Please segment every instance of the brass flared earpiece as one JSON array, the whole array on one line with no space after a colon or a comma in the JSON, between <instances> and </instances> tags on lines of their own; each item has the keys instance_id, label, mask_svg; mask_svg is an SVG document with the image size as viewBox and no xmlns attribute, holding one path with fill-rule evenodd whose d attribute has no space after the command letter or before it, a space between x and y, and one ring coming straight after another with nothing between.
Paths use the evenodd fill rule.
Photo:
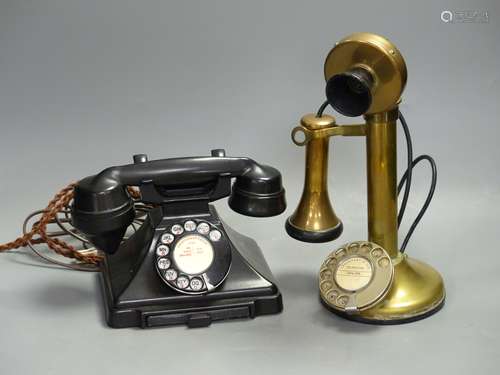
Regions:
<instances>
[{"instance_id":1,"label":"brass flared earpiece","mask_svg":"<svg viewBox=\"0 0 500 375\"><path fill-rule=\"evenodd\" d=\"M285 226L288 234L295 239L307 242L324 242L334 240L341 235L343 228L342 223L335 214L330 201L327 184L329 135L308 140L306 147L306 162L304 187L301 199L295 212L288 219ZM313 113L301 118L301 126L298 130L306 129L306 131L325 130L335 126L335 119L331 116L316 117ZM294 142L296 133L292 135Z\"/></svg>"}]
</instances>

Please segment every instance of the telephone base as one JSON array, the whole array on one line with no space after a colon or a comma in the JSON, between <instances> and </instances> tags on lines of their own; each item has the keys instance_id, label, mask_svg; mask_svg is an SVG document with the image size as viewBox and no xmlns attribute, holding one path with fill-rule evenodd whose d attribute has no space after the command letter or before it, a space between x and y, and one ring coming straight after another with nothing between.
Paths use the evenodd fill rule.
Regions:
<instances>
[{"instance_id":1,"label":"telephone base","mask_svg":"<svg viewBox=\"0 0 500 375\"><path fill-rule=\"evenodd\" d=\"M155 249L149 245L163 214L157 210L152 210L146 221L136 233L121 245L120 251L113 255L105 255L100 276L100 282L104 300L104 308L108 325L114 328L137 327L144 328L185 324L189 327L205 327L216 321L253 318L260 315L280 313L283 308L281 294L261 251L255 241L236 232L220 220L214 207L210 205L210 212L203 215L203 220L216 224L226 234L230 241L232 261L230 270L224 282L216 290L200 295L181 294L172 289L161 280L154 268Z\"/></svg>"},{"instance_id":2,"label":"telephone base","mask_svg":"<svg viewBox=\"0 0 500 375\"><path fill-rule=\"evenodd\" d=\"M176 304L168 303L152 305L146 300L141 307L140 300L138 305L130 309L119 309L111 305L112 301L104 294L106 319L107 324L113 328L126 328L133 327L148 328L178 325L185 325L189 328L207 327L213 322L247 319L252 319L258 316L279 313L283 310L282 299L280 292L271 293L267 296L252 296L250 290L246 298L230 298L214 301L210 303L196 303ZM100 285L105 285L104 280Z\"/></svg>"}]
</instances>

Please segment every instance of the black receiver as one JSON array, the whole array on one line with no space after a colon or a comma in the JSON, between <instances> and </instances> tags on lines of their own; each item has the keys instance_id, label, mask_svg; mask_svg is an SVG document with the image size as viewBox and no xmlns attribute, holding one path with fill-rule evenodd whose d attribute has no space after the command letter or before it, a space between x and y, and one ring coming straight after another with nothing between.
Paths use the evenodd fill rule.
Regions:
<instances>
[{"instance_id":1,"label":"black receiver","mask_svg":"<svg viewBox=\"0 0 500 375\"><path fill-rule=\"evenodd\" d=\"M226 157L224 150L213 150L210 157L187 157L148 161L146 155L135 155L133 164L110 167L96 175L87 177L78 182L75 188L74 202L72 208L73 225L87 235L90 241L98 248L109 254L116 252L128 227L132 222L135 216L133 201L127 190L128 186L138 186L141 196L140 201L167 207L173 212L183 212L208 210L208 203L229 195L229 206L238 213L249 216L264 217L277 215L283 212L286 207L284 191L280 172L274 168L266 165L261 165L251 159L242 157ZM234 183L231 188L231 178L236 178Z\"/></svg>"}]
</instances>

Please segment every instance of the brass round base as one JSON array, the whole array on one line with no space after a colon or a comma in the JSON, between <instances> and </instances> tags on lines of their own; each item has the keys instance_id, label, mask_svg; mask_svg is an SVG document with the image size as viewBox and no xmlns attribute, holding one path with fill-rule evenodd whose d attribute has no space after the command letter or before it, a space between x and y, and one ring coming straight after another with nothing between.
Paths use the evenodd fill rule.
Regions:
<instances>
[{"instance_id":1,"label":"brass round base","mask_svg":"<svg viewBox=\"0 0 500 375\"><path fill-rule=\"evenodd\" d=\"M445 292L443 280L439 273L430 266L422 262L403 255L401 259L394 267L394 281L390 290L383 300L373 307L355 315L350 315L339 310L329 309L336 314L341 316L347 319L364 323L382 325L401 324L416 321L427 317L438 311L443 307L445 299Z\"/></svg>"},{"instance_id":2,"label":"brass round base","mask_svg":"<svg viewBox=\"0 0 500 375\"><path fill-rule=\"evenodd\" d=\"M404 318L392 320L365 319L360 315L356 315L348 314L339 310L334 309L329 306L320 298L321 302L328 310L337 315L345 319L361 323L375 325L395 325L409 323L423 319L427 318L437 312L443 307L445 303L445 299L441 300L443 301L433 309L423 314L414 316L408 318Z\"/></svg>"}]
</instances>

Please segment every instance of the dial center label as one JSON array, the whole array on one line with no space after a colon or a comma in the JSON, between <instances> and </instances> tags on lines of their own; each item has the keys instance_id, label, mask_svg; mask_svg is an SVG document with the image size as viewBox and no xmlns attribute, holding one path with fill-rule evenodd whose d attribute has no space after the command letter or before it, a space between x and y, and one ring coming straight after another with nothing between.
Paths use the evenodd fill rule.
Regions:
<instances>
[{"instance_id":1,"label":"dial center label","mask_svg":"<svg viewBox=\"0 0 500 375\"><path fill-rule=\"evenodd\" d=\"M357 256L344 260L338 267L335 274L335 279L338 285L345 290L354 291L358 290L366 286L371 280L373 272L372 267L369 261L363 257Z\"/></svg>"},{"instance_id":2,"label":"dial center label","mask_svg":"<svg viewBox=\"0 0 500 375\"><path fill-rule=\"evenodd\" d=\"M193 234L182 237L177 243L173 252L173 258L180 271L191 275L202 273L208 269L212 263L214 258L214 251L210 241L199 235Z\"/></svg>"}]
</instances>

